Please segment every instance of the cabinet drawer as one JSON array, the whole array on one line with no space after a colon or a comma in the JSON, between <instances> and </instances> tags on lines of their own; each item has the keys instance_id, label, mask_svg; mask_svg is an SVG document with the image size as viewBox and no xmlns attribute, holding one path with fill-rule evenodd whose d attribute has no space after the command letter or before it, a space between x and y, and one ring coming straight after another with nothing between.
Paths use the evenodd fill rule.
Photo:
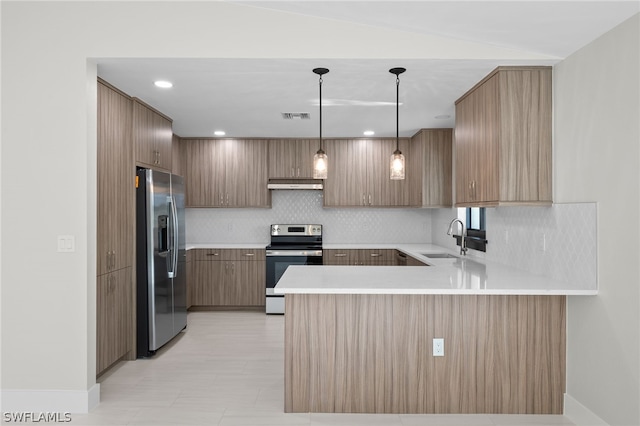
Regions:
<instances>
[{"instance_id":1,"label":"cabinet drawer","mask_svg":"<svg viewBox=\"0 0 640 426\"><path fill-rule=\"evenodd\" d=\"M264 261L266 257L266 249L229 249L224 251L230 252L231 260L248 261Z\"/></svg>"},{"instance_id":2,"label":"cabinet drawer","mask_svg":"<svg viewBox=\"0 0 640 426\"><path fill-rule=\"evenodd\" d=\"M198 261L218 261L233 260L233 254L230 250L220 249L196 249L191 251L195 252L193 254L192 259Z\"/></svg>"},{"instance_id":3,"label":"cabinet drawer","mask_svg":"<svg viewBox=\"0 0 640 426\"><path fill-rule=\"evenodd\" d=\"M265 249L194 249L189 252L194 252L192 256L192 260L205 261L218 261L241 260L245 261L258 260L265 260Z\"/></svg>"},{"instance_id":4,"label":"cabinet drawer","mask_svg":"<svg viewBox=\"0 0 640 426\"><path fill-rule=\"evenodd\" d=\"M357 250L357 257L356 264L363 265L395 265L395 250L391 249L366 249L364 250Z\"/></svg>"}]
</instances>

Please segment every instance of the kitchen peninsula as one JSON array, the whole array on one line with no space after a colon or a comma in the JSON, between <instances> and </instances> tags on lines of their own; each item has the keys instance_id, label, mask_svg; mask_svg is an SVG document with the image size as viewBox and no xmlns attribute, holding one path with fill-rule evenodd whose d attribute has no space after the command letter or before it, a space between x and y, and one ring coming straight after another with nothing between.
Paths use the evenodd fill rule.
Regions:
<instances>
[{"instance_id":1,"label":"kitchen peninsula","mask_svg":"<svg viewBox=\"0 0 640 426\"><path fill-rule=\"evenodd\" d=\"M274 292L285 294L285 412L430 413L500 413L561 414L565 389L565 346L566 296L596 295L596 288L581 288L497 264L466 258L429 258L423 254L448 252L440 247L430 245L396 246L396 248L430 265L426 267L385 266L292 266L284 273ZM432 342L434 338L444 338L444 356L433 357Z\"/></svg>"}]
</instances>

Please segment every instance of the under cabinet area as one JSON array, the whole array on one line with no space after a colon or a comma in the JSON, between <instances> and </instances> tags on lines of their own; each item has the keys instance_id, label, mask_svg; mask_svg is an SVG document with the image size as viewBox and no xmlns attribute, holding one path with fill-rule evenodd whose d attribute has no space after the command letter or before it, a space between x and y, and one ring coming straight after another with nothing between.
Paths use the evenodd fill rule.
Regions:
<instances>
[{"instance_id":1,"label":"under cabinet area","mask_svg":"<svg viewBox=\"0 0 640 426\"><path fill-rule=\"evenodd\" d=\"M455 146L456 160L456 206L536 205L550 205L552 201L551 179L552 175L551 123L552 113L552 76L551 67L498 67L456 102Z\"/></svg>"},{"instance_id":2,"label":"under cabinet area","mask_svg":"<svg viewBox=\"0 0 640 426\"><path fill-rule=\"evenodd\" d=\"M324 141L324 146L328 159L328 175L324 185L324 207L406 207L410 206L409 195L409 179L399 180L391 180L389 166L390 158L396 148L396 139L333 139ZM409 140L403 137L399 144L400 150L406 154L409 150ZM409 177L412 172L407 165L406 176Z\"/></svg>"},{"instance_id":3,"label":"under cabinet area","mask_svg":"<svg viewBox=\"0 0 640 426\"><path fill-rule=\"evenodd\" d=\"M266 266L264 249L194 249L188 251L191 265L188 271L188 305L192 307L237 307L248 306L259 307L265 305L265 274Z\"/></svg>"},{"instance_id":4,"label":"under cabinet area","mask_svg":"<svg viewBox=\"0 0 640 426\"><path fill-rule=\"evenodd\" d=\"M186 207L211 207L220 208L243 207L271 207L271 197L267 188L268 178L268 144L266 140L250 139L192 139L182 138L181 143L182 168L185 180Z\"/></svg>"},{"instance_id":5,"label":"under cabinet area","mask_svg":"<svg viewBox=\"0 0 640 426\"><path fill-rule=\"evenodd\" d=\"M135 156L136 162L143 166L171 171L173 166L172 153L173 132L172 131L172 120L138 99L134 99L133 104L133 132Z\"/></svg>"}]
</instances>

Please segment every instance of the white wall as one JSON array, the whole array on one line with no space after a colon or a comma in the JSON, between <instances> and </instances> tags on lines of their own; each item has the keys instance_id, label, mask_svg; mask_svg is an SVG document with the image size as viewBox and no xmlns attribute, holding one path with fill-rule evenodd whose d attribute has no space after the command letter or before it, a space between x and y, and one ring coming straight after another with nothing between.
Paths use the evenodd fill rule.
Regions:
<instances>
[{"instance_id":1,"label":"white wall","mask_svg":"<svg viewBox=\"0 0 640 426\"><path fill-rule=\"evenodd\" d=\"M279 13L219 2L1 2L2 47L2 154L1 158L2 230L2 409L85 411L92 403L82 395L94 392L95 346L95 142L95 69L90 59L103 57L280 58L474 58L528 59L516 51L458 41ZM75 235L76 253L62 254L56 253L56 235ZM60 397L52 406L45 403L55 396Z\"/></svg>"},{"instance_id":2,"label":"white wall","mask_svg":"<svg viewBox=\"0 0 640 426\"><path fill-rule=\"evenodd\" d=\"M640 15L636 15L557 65L554 72L554 199L558 202L593 201L598 202L598 254L599 296L594 298L570 298L568 304L567 394L610 425L640 425L640 253L638 241L640 234L640 76Z\"/></svg>"}]
</instances>

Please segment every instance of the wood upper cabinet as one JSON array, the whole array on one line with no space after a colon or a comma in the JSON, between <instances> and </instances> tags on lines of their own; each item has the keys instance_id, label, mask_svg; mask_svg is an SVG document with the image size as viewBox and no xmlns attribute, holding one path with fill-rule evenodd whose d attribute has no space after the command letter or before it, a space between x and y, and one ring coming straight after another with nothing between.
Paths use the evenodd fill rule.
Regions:
<instances>
[{"instance_id":1,"label":"wood upper cabinet","mask_svg":"<svg viewBox=\"0 0 640 426\"><path fill-rule=\"evenodd\" d=\"M190 286L189 291L190 298L189 305L194 306L263 306L265 302L266 273L265 249L193 249L193 276L189 281Z\"/></svg>"},{"instance_id":2,"label":"wood upper cabinet","mask_svg":"<svg viewBox=\"0 0 640 426\"><path fill-rule=\"evenodd\" d=\"M132 307L131 302L132 268L128 267L108 274L100 275L97 280L97 318L96 331L97 351L96 374L98 375L131 351L133 346L131 337L133 326L131 318Z\"/></svg>"},{"instance_id":3,"label":"wood upper cabinet","mask_svg":"<svg viewBox=\"0 0 640 426\"><path fill-rule=\"evenodd\" d=\"M171 154L172 160L172 173L183 177L183 163L180 148L180 139L177 135L173 134L172 137L172 156Z\"/></svg>"},{"instance_id":4,"label":"wood upper cabinet","mask_svg":"<svg viewBox=\"0 0 640 426\"><path fill-rule=\"evenodd\" d=\"M267 168L268 150L268 143L262 140L242 139L182 139L180 148L183 159L183 167L186 191L186 207L270 207L271 199L267 188L268 178Z\"/></svg>"},{"instance_id":5,"label":"wood upper cabinet","mask_svg":"<svg viewBox=\"0 0 640 426\"><path fill-rule=\"evenodd\" d=\"M134 98L133 107L133 134L135 150L135 158L137 163L148 167L171 171L173 166L172 157L172 144L173 140L172 123L171 119L163 115L138 99Z\"/></svg>"},{"instance_id":6,"label":"wood upper cabinet","mask_svg":"<svg viewBox=\"0 0 640 426\"><path fill-rule=\"evenodd\" d=\"M371 207L396 207L409 206L409 178L411 171L407 163L406 180L390 180L389 175L389 165L390 157L396 148L396 139L334 139L325 141L324 148L328 157L328 177L325 181L324 188L324 207L352 207L356 206ZM404 138L400 140L400 150L407 155L409 148L409 140Z\"/></svg>"},{"instance_id":7,"label":"wood upper cabinet","mask_svg":"<svg viewBox=\"0 0 640 426\"><path fill-rule=\"evenodd\" d=\"M552 173L551 127L552 111L552 67L498 67L456 102L455 150L456 154L456 206L537 205L549 205L552 201L551 177Z\"/></svg>"},{"instance_id":8,"label":"wood upper cabinet","mask_svg":"<svg viewBox=\"0 0 640 426\"><path fill-rule=\"evenodd\" d=\"M410 155L409 160L412 172L410 176L410 205L418 207L451 207L453 194L452 187L452 163L453 129L441 129L422 129L412 137Z\"/></svg>"},{"instance_id":9,"label":"wood upper cabinet","mask_svg":"<svg viewBox=\"0 0 640 426\"><path fill-rule=\"evenodd\" d=\"M269 179L313 179L313 158L319 147L319 141L316 139L271 139L268 141L269 151Z\"/></svg>"},{"instance_id":10,"label":"wood upper cabinet","mask_svg":"<svg viewBox=\"0 0 640 426\"><path fill-rule=\"evenodd\" d=\"M134 165L132 157L131 119L132 111L132 102L130 98L100 80L98 83L97 156L97 276L130 266L133 262L134 210Z\"/></svg>"}]
</instances>

